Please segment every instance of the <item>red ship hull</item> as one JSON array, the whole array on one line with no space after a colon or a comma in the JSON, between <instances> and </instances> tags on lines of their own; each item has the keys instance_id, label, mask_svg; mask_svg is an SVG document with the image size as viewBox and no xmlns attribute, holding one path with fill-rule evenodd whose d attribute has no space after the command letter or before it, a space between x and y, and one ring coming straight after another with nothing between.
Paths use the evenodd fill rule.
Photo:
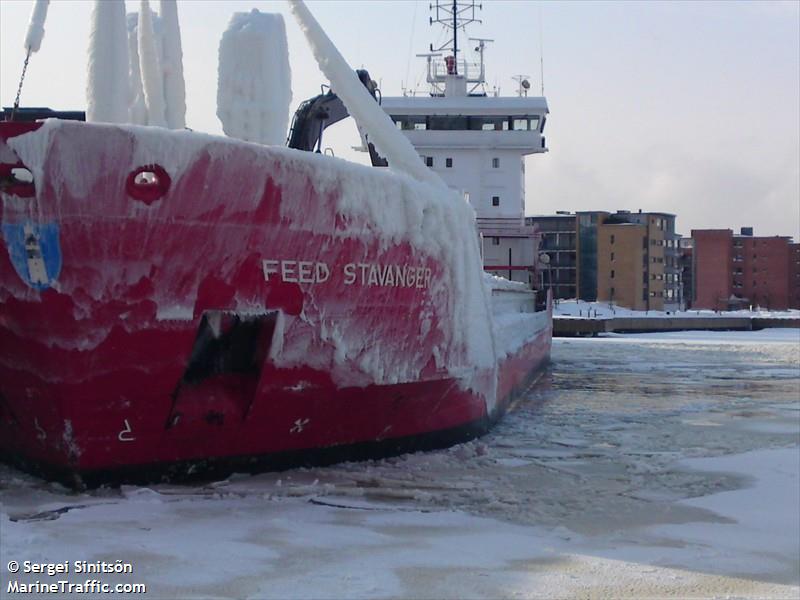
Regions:
<instances>
[{"instance_id":1,"label":"red ship hull","mask_svg":"<svg viewBox=\"0 0 800 600\"><path fill-rule=\"evenodd\" d=\"M76 482L147 479L160 472L184 475L202 467L245 468L326 462L442 446L483 433L530 383L550 357L550 311L532 317L528 338L490 364L473 361L476 351L458 330L458 307L464 279L441 249L415 243L413 237L380 224L357 205L359 190L404 198L416 189L393 174L341 167L342 161L183 133L162 140L142 130L77 123L21 125L0 123L0 176L24 165L34 173L34 183L6 185L2 192L5 251L0 256L0 451L6 458L33 470Z\"/></svg>"}]
</instances>

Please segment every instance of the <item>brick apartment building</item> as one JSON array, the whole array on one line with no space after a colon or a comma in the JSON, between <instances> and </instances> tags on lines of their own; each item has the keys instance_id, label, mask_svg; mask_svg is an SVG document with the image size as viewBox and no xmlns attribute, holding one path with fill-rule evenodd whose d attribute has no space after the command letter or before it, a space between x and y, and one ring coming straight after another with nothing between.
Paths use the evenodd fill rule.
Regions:
<instances>
[{"instance_id":1,"label":"brick apartment building","mask_svg":"<svg viewBox=\"0 0 800 600\"><path fill-rule=\"evenodd\" d=\"M729 229L692 230L693 248L692 264L693 276L692 308L719 310L731 310L758 306L774 310L783 310L797 303L798 273L798 253L792 254L797 244L790 244L790 238L777 236L771 237L754 237L752 228L744 227L737 236Z\"/></svg>"},{"instance_id":2,"label":"brick apartment building","mask_svg":"<svg viewBox=\"0 0 800 600\"><path fill-rule=\"evenodd\" d=\"M684 308L688 309L692 307L693 297L693 241L691 237L679 239L679 255L678 259L682 276L682 290L683 294Z\"/></svg>"}]
</instances>

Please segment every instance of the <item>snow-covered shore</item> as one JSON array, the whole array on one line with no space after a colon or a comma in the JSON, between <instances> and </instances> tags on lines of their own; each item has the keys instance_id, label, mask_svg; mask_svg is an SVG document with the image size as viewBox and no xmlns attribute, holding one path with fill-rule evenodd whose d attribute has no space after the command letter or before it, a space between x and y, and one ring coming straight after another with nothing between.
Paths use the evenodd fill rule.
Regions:
<instances>
[{"instance_id":1,"label":"snow-covered shore","mask_svg":"<svg viewBox=\"0 0 800 600\"><path fill-rule=\"evenodd\" d=\"M719 318L723 317L734 318L764 318L787 319L800 319L800 310L792 309L781 311L771 311L760 308L752 310L723 311L719 312L708 310L662 311L655 310L645 311L638 311L605 302L587 302L579 300L557 300L554 305L554 317L567 318L590 318L605 319L618 317L647 318Z\"/></svg>"}]
</instances>

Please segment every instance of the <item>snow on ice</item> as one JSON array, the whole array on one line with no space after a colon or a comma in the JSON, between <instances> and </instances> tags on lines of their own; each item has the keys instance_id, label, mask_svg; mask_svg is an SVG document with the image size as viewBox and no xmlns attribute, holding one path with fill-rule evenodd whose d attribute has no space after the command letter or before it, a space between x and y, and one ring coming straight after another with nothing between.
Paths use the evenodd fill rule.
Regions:
<instances>
[{"instance_id":1,"label":"snow on ice","mask_svg":"<svg viewBox=\"0 0 800 600\"><path fill-rule=\"evenodd\" d=\"M220 43L217 102L217 115L222 123L224 132L231 137L267 145L284 145L287 135L290 103L292 98L288 47L284 21L280 14L262 13L254 9L248 13L234 13Z\"/></svg>"}]
</instances>

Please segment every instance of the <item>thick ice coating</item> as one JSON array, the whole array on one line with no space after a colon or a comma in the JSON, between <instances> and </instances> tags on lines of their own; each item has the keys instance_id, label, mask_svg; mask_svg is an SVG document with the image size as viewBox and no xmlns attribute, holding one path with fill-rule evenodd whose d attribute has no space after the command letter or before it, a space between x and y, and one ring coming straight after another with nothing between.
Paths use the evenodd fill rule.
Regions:
<instances>
[{"instance_id":1,"label":"thick ice coating","mask_svg":"<svg viewBox=\"0 0 800 600\"><path fill-rule=\"evenodd\" d=\"M181 129L185 127L186 102L185 83L182 62L182 48L177 6L176 0L160 0L160 14L162 22L163 44L162 64L164 83L164 95L166 106L166 115L167 126L172 129Z\"/></svg>"},{"instance_id":2,"label":"thick ice coating","mask_svg":"<svg viewBox=\"0 0 800 600\"><path fill-rule=\"evenodd\" d=\"M160 52L153 24L153 19L148 0L142 0L139 14L138 29L138 52L141 76L148 117L148 124L163 127L167 127L166 114L166 108L164 98L164 83Z\"/></svg>"},{"instance_id":3,"label":"thick ice coating","mask_svg":"<svg viewBox=\"0 0 800 600\"><path fill-rule=\"evenodd\" d=\"M354 119L388 160L391 167L426 185L426 195L435 198L435 202L449 211L448 217L427 232L428 239L416 239L412 242L422 246L432 243L440 243L452 276L451 284L456 291L449 296L450 308L454 323L458 324L454 329L454 338L464 343L470 365L485 367L496 365L496 351L488 288L484 285L482 263L478 247L474 212L470 205L444 185L440 177L425 167L409 141L398 132L387 115L368 93L348 64L301 0L290 0L292 11L305 34L320 67ZM349 210L357 214L368 214L382 231L394 233L403 220L398 213L404 213L408 208L394 202L392 197L381 198L377 204L368 198L355 203L345 195L342 200ZM480 386L491 408L495 399L496 379Z\"/></svg>"},{"instance_id":4,"label":"thick ice coating","mask_svg":"<svg viewBox=\"0 0 800 600\"><path fill-rule=\"evenodd\" d=\"M128 42L130 62L129 80L130 82L129 95L129 122L133 124L147 125L147 108L145 103L144 94L141 77L140 64L138 50L138 13L129 13L127 16Z\"/></svg>"},{"instance_id":5,"label":"thick ice coating","mask_svg":"<svg viewBox=\"0 0 800 600\"><path fill-rule=\"evenodd\" d=\"M87 87L87 121L94 122L124 123L128 122L129 86L129 63L125 6L123 0L96 0L92 13L89 47Z\"/></svg>"},{"instance_id":6,"label":"thick ice coating","mask_svg":"<svg viewBox=\"0 0 800 600\"><path fill-rule=\"evenodd\" d=\"M222 37L219 48L219 60L217 106L217 115L222 123L223 129L227 136L268 145L283 145L287 135L290 103L292 98L288 48L284 22L281 15L264 13L254 9L249 13L235 13Z\"/></svg>"},{"instance_id":7,"label":"thick ice coating","mask_svg":"<svg viewBox=\"0 0 800 600\"><path fill-rule=\"evenodd\" d=\"M44 28L49 2L49 0L36 0L31 16L25 39L24 47L31 52L37 52L40 48L45 32Z\"/></svg>"},{"instance_id":8,"label":"thick ice coating","mask_svg":"<svg viewBox=\"0 0 800 600\"><path fill-rule=\"evenodd\" d=\"M389 117L374 100L359 81L354 71L348 64L305 5L301 0L290 0L291 9L308 41L321 70L330 81L333 89L342 100L349 113L366 132L381 154L388 159L390 167L407 173L417 180L435 184L443 185L442 179L424 166L417 153L406 138L397 132Z\"/></svg>"}]
</instances>

